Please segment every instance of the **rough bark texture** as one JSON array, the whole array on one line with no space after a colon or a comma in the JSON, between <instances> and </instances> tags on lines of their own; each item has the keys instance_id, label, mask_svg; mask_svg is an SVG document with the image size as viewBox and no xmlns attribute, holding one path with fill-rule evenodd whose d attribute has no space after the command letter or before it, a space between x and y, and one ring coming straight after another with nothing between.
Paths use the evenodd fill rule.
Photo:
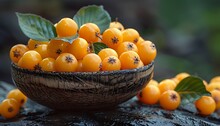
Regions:
<instances>
[{"instance_id":1,"label":"rough bark texture","mask_svg":"<svg viewBox=\"0 0 220 126\"><path fill-rule=\"evenodd\" d=\"M137 102L136 98L132 98L132 99L120 105L116 108L112 108L108 110L92 111L79 112L61 111L54 111L38 104L34 102L29 99L25 107L21 111L19 115L12 119L6 120L0 117L0 125L13 126L39 126L43 125L46 126L50 126L81 125L127 125L131 126L135 125L152 126L159 126L163 125L178 126L186 125L188 126L192 125L197 126L211 126L220 125L220 116L216 113L212 114L211 116L203 117L197 114L193 105L189 105L184 107L180 107L180 108L174 111L166 111L160 108L159 105L155 105L151 106L143 105ZM0 83L0 100L2 101L5 97L8 91L14 87L9 85L5 83Z\"/></svg>"}]
</instances>

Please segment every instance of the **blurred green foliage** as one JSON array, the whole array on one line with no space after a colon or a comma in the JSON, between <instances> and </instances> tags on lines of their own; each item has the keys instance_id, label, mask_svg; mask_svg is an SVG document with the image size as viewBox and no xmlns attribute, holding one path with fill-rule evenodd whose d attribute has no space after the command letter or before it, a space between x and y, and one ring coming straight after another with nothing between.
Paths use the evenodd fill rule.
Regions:
<instances>
[{"instance_id":1,"label":"blurred green foliage","mask_svg":"<svg viewBox=\"0 0 220 126\"><path fill-rule=\"evenodd\" d=\"M195 1L187 0L165 0L160 0L159 3L157 19L158 23L162 28L157 29L152 33L147 33L151 39L156 43L159 53L157 59L155 79L156 78L160 80L165 78L169 78L180 72L187 72L191 74L200 76L208 81L214 76L220 75L220 65L219 67L220 59L220 1L216 0L209 1L207 0L193 0ZM167 73L163 71L167 71Z\"/></svg>"}]
</instances>

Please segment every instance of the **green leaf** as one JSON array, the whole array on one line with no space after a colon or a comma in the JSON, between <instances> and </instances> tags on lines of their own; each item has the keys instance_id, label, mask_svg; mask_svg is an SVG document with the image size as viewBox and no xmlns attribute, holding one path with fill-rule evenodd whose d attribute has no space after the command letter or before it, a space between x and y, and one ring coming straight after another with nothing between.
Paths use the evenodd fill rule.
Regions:
<instances>
[{"instance_id":1,"label":"green leaf","mask_svg":"<svg viewBox=\"0 0 220 126\"><path fill-rule=\"evenodd\" d=\"M103 43L99 42L96 42L92 44L92 48L94 52L94 53L98 54L102 49L107 48L109 47Z\"/></svg>"},{"instance_id":2,"label":"green leaf","mask_svg":"<svg viewBox=\"0 0 220 126\"><path fill-rule=\"evenodd\" d=\"M65 42L69 42L71 44L77 37L78 39L78 34L76 34L76 35L68 37L57 37L53 39L57 40L61 40Z\"/></svg>"},{"instance_id":3,"label":"green leaf","mask_svg":"<svg viewBox=\"0 0 220 126\"><path fill-rule=\"evenodd\" d=\"M193 102L201 97L201 96L206 95L210 95L210 94L206 89L202 79L199 78L194 76L191 76L187 77L180 82L175 89L175 91L176 91L180 94L181 98L181 101L183 105L190 103L195 103Z\"/></svg>"},{"instance_id":4,"label":"green leaf","mask_svg":"<svg viewBox=\"0 0 220 126\"><path fill-rule=\"evenodd\" d=\"M90 6L83 7L79 10L73 18L76 22L78 24L78 28L79 27L86 23L95 23L100 29L101 33L105 31L108 27L109 29L110 21L111 23L111 18L107 11L103 9L103 6L89 5Z\"/></svg>"},{"instance_id":5,"label":"green leaf","mask_svg":"<svg viewBox=\"0 0 220 126\"><path fill-rule=\"evenodd\" d=\"M49 21L37 15L32 14L28 14L16 13L16 14L18 18L19 25L23 33L28 37L35 40L42 41L48 41L53 38L57 37L56 30L53 24Z\"/></svg>"}]
</instances>

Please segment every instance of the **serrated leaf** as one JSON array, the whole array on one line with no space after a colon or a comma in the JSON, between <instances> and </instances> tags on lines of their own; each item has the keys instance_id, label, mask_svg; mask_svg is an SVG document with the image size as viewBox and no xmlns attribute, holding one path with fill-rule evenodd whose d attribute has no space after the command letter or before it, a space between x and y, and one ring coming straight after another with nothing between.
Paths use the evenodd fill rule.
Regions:
<instances>
[{"instance_id":1,"label":"serrated leaf","mask_svg":"<svg viewBox=\"0 0 220 126\"><path fill-rule=\"evenodd\" d=\"M98 54L102 49L107 48L109 47L103 43L99 42L96 42L92 44L92 46L94 53Z\"/></svg>"},{"instance_id":2,"label":"serrated leaf","mask_svg":"<svg viewBox=\"0 0 220 126\"><path fill-rule=\"evenodd\" d=\"M199 78L194 76L190 76L188 77L187 77L180 82L175 89L175 91L176 91L180 94L181 98L181 102L184 106L185 105L189 103L195 103L193 102L201 97L201 96L206 95L210 95L210 94L206 89L202 79Z\"/></svg>"},{"instance_id":3,"label":"serrated leaf","mask_svg":"<svg viewBox=\"0 0 220 126\"><path fill-rule=\"evenodd\" d=\"M111 18L107 11L103 9L103 6L89 5L90 6L83 7L77 12L73 18L76 22L78 24L78 28L79 27L86 23L95 23L100 29L101 33L103 33L108 27L109 29L110 21L111 23Z\"/></svg>"},{"instance_id":4,"label":"serrated leaf","mask_svg":"<svg viewBox=\"0 0 220 126\"><path fill-rule=\"evenodd\" d=\"M67 42L71 44L77 37L78 39L78 34L76 34L76 35L68 37L57 37L53 39L57 40L61 40L65 42Z\"/></svg>"},{"instance_id":5,"label":"serrated leaf","mask_svg":"<svg viewBox=\"0 0 220 126\"><path fill-rule=\"evenodd\" d=\"M53 38L57 37L56 30L54 26L50 21L43 18L37 15L32 14L28 14L16 13L16 14L18 18L19 25L23 33L28 37L35 40L42 41L48 41Z\"/></svg>"}]
</instances>

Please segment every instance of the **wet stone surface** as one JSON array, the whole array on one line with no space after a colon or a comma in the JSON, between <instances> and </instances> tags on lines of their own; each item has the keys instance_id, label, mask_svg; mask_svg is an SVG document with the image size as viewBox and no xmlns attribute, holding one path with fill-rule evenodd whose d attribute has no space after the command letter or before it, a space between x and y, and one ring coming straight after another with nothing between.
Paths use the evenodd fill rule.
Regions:
<instances>
[{"instance_id":1,"label":"wet stone surface","mask_svg":"<svg viewBox=\"0 0 220 126\"><path fill-rule=\"evenodd\" d=\"M124 125L133 126L137 126L141 125L146 126L162 126L160 125L167 126L165 125L172 126L192 126L190 125L199 126L213 126L220 125L220 114L214 112L211 116L203 117L197 114L195 109L193 105L189 105L182 107L174 111L167 111L160 109L159 105L155 105L151 106L138 103L136 98L132 98L132 99L118 106L118 107L107 110L93 111L78 112L60 111L55 111L40 105L30 100L28 100L27 104L15 118L7 120L5 120L0 116L0 125L13 126L42 126L40 125L47 126L51 126L82 125L88 125L86 126L95 125L118 125L122 126ZM8 91L15 87L9 85L5 83L0 83L0 102L4 99Z\"/></svg>"}]
</instances>

